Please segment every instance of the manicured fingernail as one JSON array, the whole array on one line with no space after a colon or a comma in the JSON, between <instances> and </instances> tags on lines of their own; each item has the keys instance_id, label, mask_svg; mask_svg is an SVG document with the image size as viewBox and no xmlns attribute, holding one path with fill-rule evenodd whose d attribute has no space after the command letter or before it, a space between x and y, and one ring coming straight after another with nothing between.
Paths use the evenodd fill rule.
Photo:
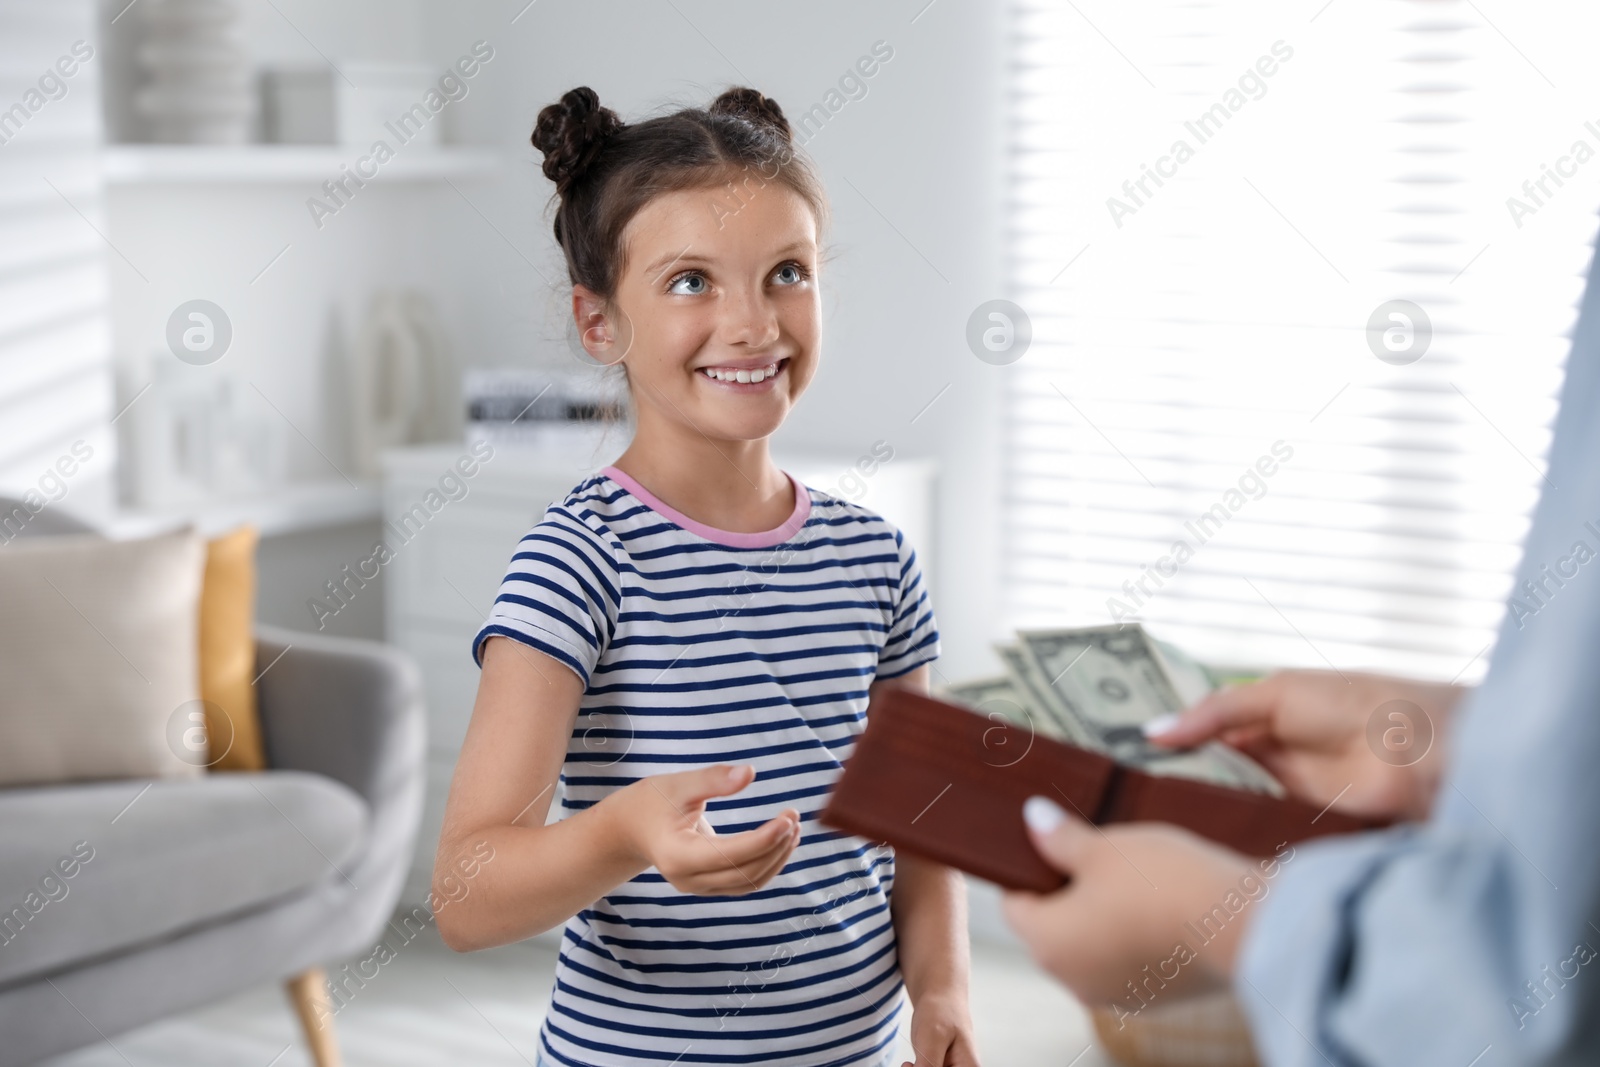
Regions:
<instances>
[{"instance_id":1,"label":"manicured fingernail","mask_svg":"<svg viewBox=\"0 0 1600 1067\"><path fill-rule=\"evenodd\" d=\"M1180 718L1177 714L1168 713L1159 716L1146 722L1142 727L1142 733L1147 737L1155 737L1169 732L1177 726Z\"/></svg>"},{"instance_id":2,"label":"manicured fingernail","mask_svg":"<svg viewBox=\"0 0 1600 1067\"><path fill-rule=\"evenodd\" d=\"M1066 819L1066 814L1057 804L1047 797L1035 795L1027 798L1024 804L1023 813L1025 823L1034 831L1041 834L1049 834Z\"/></svg>"}]
</instances>

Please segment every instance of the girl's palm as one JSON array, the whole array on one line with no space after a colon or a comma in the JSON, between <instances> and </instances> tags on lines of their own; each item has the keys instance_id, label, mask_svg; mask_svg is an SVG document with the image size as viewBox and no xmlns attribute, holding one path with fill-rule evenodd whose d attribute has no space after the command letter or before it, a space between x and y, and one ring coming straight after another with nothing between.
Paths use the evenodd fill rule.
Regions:
<instances>
[{"instance_id":1,"label":"girl's palm","mask_svg":"<svg viewBox=\"0 0 1600 1067\"><path fill-rule=\"evenodd\" d=\"M799 812L790 808L755 829L734 834L719 834L705 818L706 800L739 792L754 778L754 768L720 765L703 769L648 777L626 787L632 794L628 829L640 854L678 890L699 895L737 895L759 889L781 871L799 840Z\"/></svg>"}]
</instances>

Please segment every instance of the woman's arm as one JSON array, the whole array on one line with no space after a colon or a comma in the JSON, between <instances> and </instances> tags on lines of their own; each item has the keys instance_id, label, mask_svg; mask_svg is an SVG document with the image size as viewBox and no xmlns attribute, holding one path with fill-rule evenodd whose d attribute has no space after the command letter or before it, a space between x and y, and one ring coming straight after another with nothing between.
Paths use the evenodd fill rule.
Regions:
<instances>
[{"instance_id":1,"label":"woman's arm","mask_svg":"<svg viewBox=\"0 0 1600 1067\"><path fill-rule=\"evenodd\" d=\"M891 897L891 910L902 977L913 1006L911 1041L917 1055L916 1067L978 1064L968 1001L970 955L965 882L958 870L901 852L896 854L896 876ZM925 665L897 678L872 684L873 698L888 688L908 688L925 694L928 690L929 667Z\"/></svg>"},{"instance_id":2,"label":"woman's arm","mask_svg":"<svg viewBox=\"0 0 1600 1067\"><path fill-rule=\"evenodd\" d=\"M455 951L469 951L517 941L560 924L620 884L654 865L679 890L704 894L740 894L761 886L779 871L797 842L798 813L791 810L746 833L719 836L703 819L705 800L740 791L754 776L753 768L721 766L639 779L591 807L546 827L545 820L584 692L583 681L560 661L506 637L494 636L485 642L479 693L450 789L435 865L436 894L440 879L473 868L469 855L479 861L466 890L435 914L441 938Z\"/></svg>"}]
</instances>

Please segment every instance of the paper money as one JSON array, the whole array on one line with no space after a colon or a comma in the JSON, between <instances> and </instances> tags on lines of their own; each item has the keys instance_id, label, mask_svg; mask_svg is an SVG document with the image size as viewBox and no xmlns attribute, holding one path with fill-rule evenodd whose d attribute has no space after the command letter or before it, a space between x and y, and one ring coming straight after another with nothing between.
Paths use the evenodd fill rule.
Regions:
<instances>
[{"instance_id":1,"label":"paper money","mask_svg":"<svg viewBox=\"0 0 1600 1067\"><path fill-rule=\"evenodd\" d=\"M1041 677L1038 668L1025 651L1018 644L1002 644L994 647L1013 685L1015 695L1032 713L1033 725L1041 734L1100 751L1104 750L1098 738L1075 717L1062 711L1059 701L1052 697L1047 679Z\"/></svg>"},{"instance_id":2,"label":"paper money","mask_svg":"<svg viewBox=\"0 0 1600 1067\"><path fill-rule=\"evenodd\" d=\"M1151 636L1151 642L1184 707L1193 704L1216 688L1219 683L1215 673L1176 646Z\"/></svg>"},{"instance_id":3,"label":"paper money","mask_svg":"<svg viewBox=\"0 0 1600 1067\"><path fill-rule=\"evenodd\" d=\"M982 712L994 712L1014 722L1026 723L1032 712L1016 689L1015 684L1007 674L948 685L942 694L952 701Z\"/></svg>"},{"instance_id":4,"label":"paper money","mask_svg":"<svg viewBox=\"0 0 1600 1067\"><path fill-rule=\"evenodd\" d=\"M1013 659L1024 659L1029 695L1041 704L1048 703L1047 715L1073 723L1072 733L1090 738L1089 746L1150 773L1184 776L1281 796L1284 788L1264 768L1229 746L1214 741L1190 750L1173 750L1151 745L1142 732L1143 724L1160 715L1178 712L1190 702L1174 683L1170 662L1138 624L1019 633L1019 655L1005 661L1010 672ZM1186 690L1210 689L1209 681L1197 664L1183 667Z\"/></svg>"}]
</instances>

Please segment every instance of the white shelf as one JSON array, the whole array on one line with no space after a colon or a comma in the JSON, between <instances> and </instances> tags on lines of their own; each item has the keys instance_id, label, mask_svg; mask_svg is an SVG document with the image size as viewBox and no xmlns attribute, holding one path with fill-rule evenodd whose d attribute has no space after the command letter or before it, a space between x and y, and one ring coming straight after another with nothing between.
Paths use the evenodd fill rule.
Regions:
<instances>
[{"instance_id":1,"label":"white shelf","mask_svg":"<svg viewBox=\"0 0 1600 1067\"><path fill-rule=\"evenodd\" d=\"M351 167L369 151L362 146L257 144L234 146L123 144L108 146L103 153L103 172L110 185L190 184L195 183L256 184L309 181L318 182L341 176L341 166ZM391 160L378 166L374 181L423 181L486 176L503 166L506 157L496 150L458 147L399 147Z\"/></svg>"},{"instance_id":2,"label":"white shelf","mask_svg":"<svg viewBox=\"0 0 1600 1067\"><path fill-rule=\"evenodd\" d=\"M353 486L341 479L290 484L261 496L213 499L149 509L81 510L64 507L111 539L124 539L151 536L192 522L203 536L212 537L248 522L256 526L263 537L347 524L380 517L382 508L380 483L364 481Z\"/></svg>"}]
</instances>

